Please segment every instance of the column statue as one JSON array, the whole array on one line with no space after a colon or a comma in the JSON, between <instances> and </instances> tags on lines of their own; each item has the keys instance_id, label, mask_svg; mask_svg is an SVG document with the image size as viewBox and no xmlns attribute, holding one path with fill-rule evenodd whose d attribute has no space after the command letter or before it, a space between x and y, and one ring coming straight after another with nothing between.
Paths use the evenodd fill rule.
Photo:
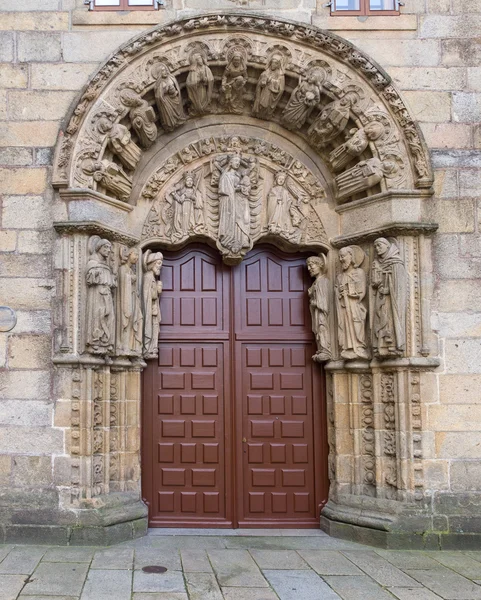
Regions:
<instances>
[{"instance_id":1,"label":"column statue","mask_svg":"<svg viewBox=\"0 0 481 600\"><path fill-rule=\"evenodd\" d=\"M308 291L309 300L312 323L312 330L315 336L317 345L317 351L312 358L317 362L323 362L332 359L331 346L331 338L329 322L329 316L331 308L331 285L327 275L327 263L325 255L322 255L309 257L306 261L309 273L315 280L313 284Z\"/></svg>"},{"instance_id":2,"label":"column statue","mask_svg":"<svg viewBox=\"0 0 481 600\"><path fill-rule=\"evenodd\" d=\"M137 248L128 249L122 246L120 248L120 265L118 273L117 331L117 342L116 353L120 356L136 356L141 355L142 351L143 318L142 314L138 281L136 270L139 258L139 252Z\"/></svg>"},{"instance_id":3,"label":"column statue","mask_svg":"<svg viewBox=\"0 0 481 600\"><path fill-rule=\"evenodd\" d=\"M341 357L347 360L362 359L368 359L369 355L366 346L366 322L367 310L363 304L363 300L366 294L366 276L364 270L360 267L365 259L365 252L358 246L349 246L339 250L339 255L342 271L337 277L335 289L335 293L338 321L338 333Z\"/></svg>"},{"instance_id":4,"label":"column statue","mask_svg":"<svg viewBox=\"0 0 481 600\"><path fill-rule=\"evenodd\" d=\"M397 245L395 241L389 241L385 238L377 238L374 243L376 255L372 265L371 276L371 284L374 294L374 301L372 335L373 354L379 358L398 357L402 355L406 347L406 319L408 280L408 276Z\"/></svg>"},{"instance_id":5,"label":"column statue","mask_svg":"<svg viewBox=\"0 0 481 600\"><path fill-rule=\"evenodd\" d=\"M117 286L117 282L109 263L112 247L110 240L102 239L98 236L91 236L88 242L89 259L87 263L85 278L87 287L86 314L85 324L86 338L86 350L92 354L105 355L113 355L115 331L115 316L112 290Z\"/></svg>"},{"instance_id":6,"label":"column statue","mask_svg":"<svg viewBox=\"0 0 481 600\"><path fill-rule=\"evenodd\" d=\"M153 253L150 249L144 253L143 260L143 268L144 272L142 286L142 293L144 320L143 354L146 359L158 357L158 340L160 328L161 316L159 302L160 295L162 291L162 283L159 279L161 269L163 261L163 256L161 252L157 252Z\"/></svg>"}]
</instances>

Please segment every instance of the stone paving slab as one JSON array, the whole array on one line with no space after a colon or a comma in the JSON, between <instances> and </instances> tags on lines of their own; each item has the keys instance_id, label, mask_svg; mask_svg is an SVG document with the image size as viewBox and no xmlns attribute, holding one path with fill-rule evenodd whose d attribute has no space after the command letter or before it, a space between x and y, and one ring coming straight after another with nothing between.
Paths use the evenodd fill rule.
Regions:
<instances>
[{"instance_id":1,"label":"stone paving slab","mask_svg":"<svg viewBox=\"0 0 481 600\"><path fill-rule=\"evenodd\" d=\"M131 600L132 590L132 573L127 570L111 570L90 570L82 592L80 600Z\"/></svg>"},{"instance_id":2,"label":"stone paving slab","mask_svg":"<svg viewBox=\"0 0 481 600\"><path fill-rule=\"evenodd\" d=\"M186 536L170 531L164 536L157 530L145 537L108 548L76 547L0 546L0 600L343 600L481 600L481 551L451 552L382 550L334 539L306 530L289 530L284 536L280 530L271 530L275 535L259 535L263 530L254 530L256 535L240 535L224 530L219 537L211 530L206 536L197 530L189 530ZM146 574L140 569L146 565L167 566L165 574Z\"/></svg>"},{"instance_id":3,"label":"stone paving slab","mask_svg":"<svg viewBox=\"0 0 481 600\"><path fill-rule=\"evenodd\" d=\"M365 575L360 576L331 576L325 577L325 581L336 591L343 600L392 600L392 595L371 579Z\"/></svg>"},{"instance_id":4,"label":"stone paving slab","mask_svg":"<svg viewBox=\"0 0 481 600\"><path fill-rule=\"evenodd\" d=\"M88 571L88 565L83 563L50 563L46 562L40 564L30 578L23 591L23 595L57 595L80 596Z\"/></svg>"},{"instance_id":5,"label":"stone paving slab","mask_svg":"<svg viewBox=\"0 0 481 600\"><path fill-rule=\"evenodd\" d=\"M15 600L22 589L25 585L26 577L21 575L13 575L6 574L4 575L0 575L0 600Z\"/></svg>"},{"instance_id":6,"label":"stone paving slab","mask_svg":"<svg viewBox=\"0 0 481 600\"><path fill-rule=\"evenodd\" d=\"M267 588L227 588L223 587L222 591L225 600L278 600L279 597L271 590Z\"/></svg>"},{"instance_id":7,"label":"stone paving slab","mask_svg":"<svg viewBox=\"0 0 481 600\"><path fill-rule=\"evenodd\" d=\"M209 551L208 555L221 586L230 587L268 587L267 583L256 564L247 550L226 550L224 551Z\"/></svg>"},{"instance_id":8,"label":"stone paving slab","mask_svg":"<svg viewBox=\"0 0 481 600\"><path fill-rule=\"evenodd\" d=\"M304 559L313 570L320 575L361 575L362 571L349 560L338 552L321 550L307 550L305 551L299 551L300 556Z\"/></svg>"},{"instance_id":9,"label":"stone paving slab","mask_svg":"<svg viewBox=\"0 0 481 600\"><path fill-rule=\"evenodd\" d=\"M281 571L277 570L265 570L264 574L278 596L282 600L340 600L340 596L333 591L319 576L312 571L296 570L285 570Z\"/></svg>"},{"instance_id":10,"label":"stone paving slab","mask_svg":"<svg viewBox=\"0 0 481 600\"><path fill-rule=\"evenodd\" d=\"M190 600L223 600L223 596L214 574L208 573L186 573L185 577L186 581L187 589Z\"/></svg>"},{"instance_id":11,"label":"stone paving slab","mask_svg":"<svg viewBox=\"0 0 481 600\"><path fill-rule=\"evenodd\" d=\"M179 571L169 571L163 574L157 574L145 573L141 571L134 571L133 590L135 592L181 592L185 593L186 592L183 574Z\"/></svg>"},{"instance_id":12,"label":"stone paving slab","mask_svg":"<svg viewBox=\"0 0 481 600\"><path fill-rule=\"evenodd\" d=\"M213 570L206 551L204 550L182 550L181 555L182 567L183 571L187 573L191 572L212 573Z\"/></svg>"},{"instance_id":13,"label":"stone paving slab","mask_svg":"<svg viewBox=\"0 0 481 600\"><path fill-rule=\"evenodd\" d=\"M290 570L309 569L309 565L305 562L297 552L290 550L251 550L250 553L261 570L267 569Z\"/></svg>"}]
</instances>

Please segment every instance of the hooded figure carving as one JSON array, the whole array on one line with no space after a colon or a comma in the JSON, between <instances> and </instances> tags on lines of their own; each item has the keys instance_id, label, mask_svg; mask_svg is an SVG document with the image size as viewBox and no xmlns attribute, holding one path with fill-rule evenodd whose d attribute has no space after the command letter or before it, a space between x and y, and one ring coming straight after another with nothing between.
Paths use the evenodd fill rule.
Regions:
<instances>
[{"instance_id":1,"label":"hooded figure carving","mask_svg":"<svg viewBox=\"0 0 481 600\"><path fill-rule=\"evenodd\" d=\"M158 357L158 340L160 328L161 316L159 302L159 298L162 291L162 282L158 280L163 261L163 256L161 252L153 253L148 249L143 256L143 267L144 271L142 287L142 294L144 318L144 327L143 354L146 359Z\"/></svg>"},{"instance_id":2,"label":"hooded figure carving","mask_svg":"<svg viewBox=\"0 0 481 600\"><path fill-rule=\"evenodd\" d=\"M374 293L374 307L372 333L373 353L379 358L397 357L403 354L406 344L406 314L408 279L404 264L400 256L399 249L395 241L389 241L385 238L379 238L374 241L374 246L377 256L373 262L371 274L371 283Z\"/></svg>"}]
</instances>

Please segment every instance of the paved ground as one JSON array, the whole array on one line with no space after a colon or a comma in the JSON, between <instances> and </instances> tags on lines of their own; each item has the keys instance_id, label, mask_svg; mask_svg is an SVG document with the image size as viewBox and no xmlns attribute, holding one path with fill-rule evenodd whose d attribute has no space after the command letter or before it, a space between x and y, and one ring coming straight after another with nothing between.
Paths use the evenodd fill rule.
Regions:
<instances>
[{"instance_id":1,"label":"paved ground","mask_svg":"<svg viewBox=\"0 0 481 600\"><path fill-rule=\"evenodd\" d=\"M481 600L481 552L420 552L379 550L331 538L317 530L240 530L223 532L208 530L151 530L147 537L108 548L76 547L0 546L0 600L329 600L436 600ZM151 564L168 568L164 574L144 573L142 568Z\"/></svg>"}]
</instances>

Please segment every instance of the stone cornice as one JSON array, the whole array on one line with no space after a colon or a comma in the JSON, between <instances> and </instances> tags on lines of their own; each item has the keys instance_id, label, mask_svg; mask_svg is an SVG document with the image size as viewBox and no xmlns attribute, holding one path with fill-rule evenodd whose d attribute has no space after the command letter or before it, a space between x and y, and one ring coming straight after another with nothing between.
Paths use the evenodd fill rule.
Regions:
<instances>
[{"instance_id":1,"label":"stone cornice","mask_svg":"<svg viewBox=\"0 0 481 600\"><path fill-rule=\"evenodd\" d=\"M54 225L55 230L60 234L74 234L76 233L92 235L98 235L107 239L120 242L129 246L133 246L139 242L139 238L110 227L97 221L65 221L63 222L55 222Z\"/></svg>"},{"instance_id":2,"label":"stone cornice","mask_svg":"<svg viewBox=\"0 0 481 600\"><path fill-rule=\"evenodd\" d=\"M434 223L424 222L412 223L404 222L391 223L372 229L352 234L337 237L330 240L331 245L335 248L340 248L352 244L358 244L371 241L379 237L394 236L407 236L432 235L437 231L438 225Z\"/></svg>"}]
</instances>

